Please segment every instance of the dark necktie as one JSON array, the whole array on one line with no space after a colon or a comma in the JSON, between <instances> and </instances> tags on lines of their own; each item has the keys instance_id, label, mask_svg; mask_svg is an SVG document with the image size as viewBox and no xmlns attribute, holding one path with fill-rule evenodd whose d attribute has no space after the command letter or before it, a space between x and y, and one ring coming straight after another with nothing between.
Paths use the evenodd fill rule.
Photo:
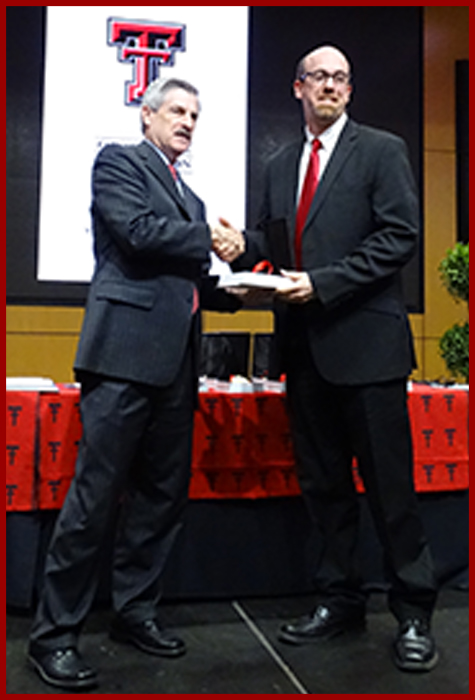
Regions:
<instances>
[{"instance_id":1,"label":"dark necktie","mask_svg":"<svg viewBox=\"0 0 475 700\"><path fill-rule=\"evenodd\" d=\"M169 163L168 167L177 187L179 194L183 196L181 185L178 179L178 175L176 169L173 164ZM199 306L199 296L197 288L196 289L196 285L193 290L193 301L192 312L193 314L198 310Z\"/></svg>"},{"instance_id":2,"label":"dark necktie","mask_svg":"<svg viewBox=\"0 0 475 700\"><path fill-rule=\"evenodd\" d=\"M298 205L295 229L295 240L294 244L296 269L301 271L302 267L302 233L308 213L312 201L318 184L319 174L319 156L318 151L321 146L321 142L316 138L312 143L312 149Z\"/></svg>"}]
</instances>

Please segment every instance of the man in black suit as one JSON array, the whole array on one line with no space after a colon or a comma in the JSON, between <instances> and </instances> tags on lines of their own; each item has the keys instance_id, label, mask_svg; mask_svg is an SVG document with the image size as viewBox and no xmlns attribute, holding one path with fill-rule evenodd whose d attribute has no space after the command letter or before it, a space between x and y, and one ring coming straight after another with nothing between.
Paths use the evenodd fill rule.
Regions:
<instances>
[{"instance_id":1,"label":"man in black suit","mask_svg":"<svg viewBox=\"0 0 475 700\"><path fill-rule=\"evenodd\" d=\"M365 626L365 599L355 556L358 527L358 500L352 476L352 458L356 456L375 526L384 550L385 569L389 586L389 606L399 624L393 647L395 663L403 670L429 670L437 663L437 650L429 627L436 599L436 584L431 556L420 519L412 478L412 446L406 394L407 378L415 365L412 338L401 291L400 270L414 253L418 235L418 202L405 144L397 136L354 123L345 113L352 92L349 61L337 48L325 46L312 51L299 62L293 92L302 105L305 124L305 141L288 145L268 163L259 230L245 233L246 251L232 266L237 269L248 268L269 255L268 237L275 222L286 222L295 253L289 270L282 272L294 284L276 294L276 334L287 377L288 404L301 487L311 515L322 536L323 548L314 574L319 603L311 614L280 629L280 640L293 644L305 644ZM316 138L318 181L306 218L297 207ZM216 248L229 263L236 258L227 248L224 228ZM239 233L228 224L230 241Z\"/></svg>"},{"instance_id":2,"label":"man in black suit","mask_svg":"<svg viewBox=\"0 0 475 700\"><path fill-rule=\"evenodd\" d=\"M145 140L137 146L106 145L94 163L92 212L96 263L74 368L81 383L81 405L83 432L74 479L58 519L46 560L43 589L30 637L28 657L44 681L67 690L87 689L97 684L97 674L83 659L77 647L81 628L94 599L101 546L116 516L118 500L122 500L114 550L111 602L117 614L110 631L114 640L130 643L150 654L173 657L185 653L184 641L162 630L156 618L163 571L181 526L190 475L192 432L199 363L200 307L234 311L241 302L215 287L215 282L208 274L212 237L202 203L173 170L175 159L188 149L200 110L198 91L187 82L174 79L154 81L147 89L140 112Z\"/></svg>"}]
</instances>

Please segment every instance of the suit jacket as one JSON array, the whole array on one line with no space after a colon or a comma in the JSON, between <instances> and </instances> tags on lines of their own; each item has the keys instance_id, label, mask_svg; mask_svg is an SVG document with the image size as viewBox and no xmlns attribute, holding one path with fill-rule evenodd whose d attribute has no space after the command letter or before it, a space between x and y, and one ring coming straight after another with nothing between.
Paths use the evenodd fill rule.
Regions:
<instances>
[{"instance_id":1,"label":"suit jacket","mask_svg":"<svg viewBox=\"0 0 475 700\"><path fill-rule=\"evenodd\" d=\"M89 292L85 316L74 366L76 371L83 370L158 386L169 385L177 376L191 332L196 347L199 342L199 323L191 323L194 287L200 289L201 305L213 309L236 310L238 303L222 292L214 290L215 280L207 276L211 244L209 228L206 223L204 204L183 182L184 197L181 196L165 163L149 144L143 142L137 146L108 145L100 152L94 164L92 186L93 190L92 213L96 265Z\"/></svg>"},{"instance_id":2,"label":"suit jacket","mask_svg":"<svg viewBox=\"0 0 475 700\"><path fill-rule=\"evenodd\" d=\"M399 137L348 120L320 181L302 235L303 268L308 272L318 296L317 300L301 306L281 305L277 308L276 331L280 336L282 351L288 350L296 325L305 327L317 367L325 378L336 384L362 384L406 377L415 365L412 339L401 290L400 271L414 253L419 231L419 214L416 190L405 144ZM293 244L299 160L303 144L299 141L285 148L271 160L267 168L263 203L258 230L246 232L248 242L246 254L236 263L235 268L249 267L269 252L263 230L272 220L285 219Z\"/></svg>"}]
</instances>

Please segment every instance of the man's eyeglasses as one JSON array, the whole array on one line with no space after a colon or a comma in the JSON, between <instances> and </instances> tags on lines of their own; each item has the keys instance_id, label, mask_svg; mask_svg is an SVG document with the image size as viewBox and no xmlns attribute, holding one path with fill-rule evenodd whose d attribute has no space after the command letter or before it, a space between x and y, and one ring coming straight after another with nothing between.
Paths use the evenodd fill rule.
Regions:
<instances>
[{"instance_id":1,"label":"man's eyeglasses","mask_svg":"<svg viewBox=\"0 0 475 700\"><path fill-rule=\"evenodd\" d=\"M326 83L329 79L333 80L335 84L340 85L345 85L349 80L349 74L343 71L337 71L333 73L329 73L324 70L318 70L314 71L305 72L300 78L301 83L308 77L316 83Z\"/></svg>"}]
</instances>

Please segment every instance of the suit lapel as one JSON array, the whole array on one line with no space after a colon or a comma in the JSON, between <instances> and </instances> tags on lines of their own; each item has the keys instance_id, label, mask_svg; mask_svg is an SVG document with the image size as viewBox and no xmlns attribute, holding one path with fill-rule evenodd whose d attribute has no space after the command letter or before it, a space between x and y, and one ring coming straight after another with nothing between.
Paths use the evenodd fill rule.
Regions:
<instances>
[{"instance_id":1,"label":"suit lapel","mask_svg":"<svg viewBox=\"0 0 475 700\"><path fill-rule=\"evenodd\" d=\"M153 173L170 196L173 198L183 211L187 218L190 216L184 199L179 192L171 174L168 169L163 159L146 143L142 142L137 148L139 154L144 161L146 165Z\"/></svg>"},{"instance_id":2,"label":"suit lapel","mask_svg":"<svg viewBox=\"0 0 475 700\"><path fill-rule=\"evenodd\" d=\"M287 224L291 247L291 255L293 256L295 236L295 226L297 207L297 193L298 187L300 159L304 145L304 141L298 141L291 145L286 152L282 170L280 172L280 181L282 199L284 206L284 211L288 213L287 218Z\"/></svg>"},{"instance_id":3,"label":"suit lapel","mask_svg":"<svg viewBox=\"0 0 475 700\"><path fill-rule=\"evenodd\" d=\"M335 179L356 145L358 130L356 125L352 121L348 121L340 136L318 186L317 191L310 208L305 227L306 228L318 212L325 200Z\"/></svg>"},{"instance_id":4,"label":"suit lapel","mask_svg":"<svg viewBox=\"0 0 475 700\"><path fill-rule=\"evenodd\" d=\"M293 222L295 222L297 207L297 193L299 173L299 165L304 142L299 142L289 151L288 158L286 165L286 171L292 175L285 178L286 188L284 195L286 199L286 210L293 212Z\"/></svg>"}]
</instances>

